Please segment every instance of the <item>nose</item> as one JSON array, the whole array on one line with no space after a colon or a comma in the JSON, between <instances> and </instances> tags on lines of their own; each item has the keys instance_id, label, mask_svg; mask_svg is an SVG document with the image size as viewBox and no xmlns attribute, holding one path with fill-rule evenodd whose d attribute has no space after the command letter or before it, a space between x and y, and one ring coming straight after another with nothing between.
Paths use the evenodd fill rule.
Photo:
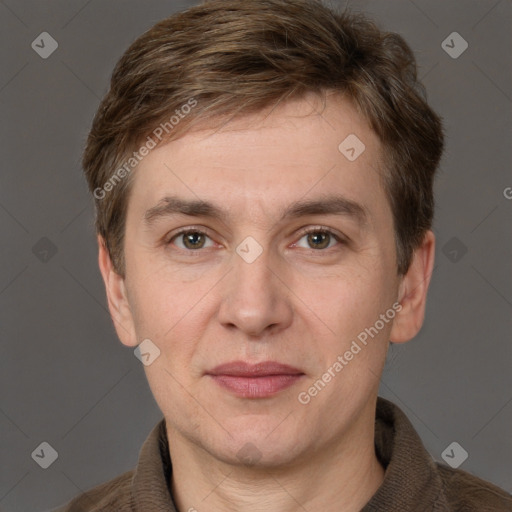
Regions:
<instances>
[{"instance_id":1,"label":"nose","mask_svg":"<svg viewBox=\"0 0 512 512\"><path fill-rule=\"evenodd\" d=\"M231 329L237 328L248 336L261 337L287 328L292 323L293 310L290 302L291 292L286 283L286 277L278 267L270 261L269 251L265 249L256 260L249 263L237 254L233 256L232 270L226 276L218 318L222 325Z\"/></svg>"}]
</instances>

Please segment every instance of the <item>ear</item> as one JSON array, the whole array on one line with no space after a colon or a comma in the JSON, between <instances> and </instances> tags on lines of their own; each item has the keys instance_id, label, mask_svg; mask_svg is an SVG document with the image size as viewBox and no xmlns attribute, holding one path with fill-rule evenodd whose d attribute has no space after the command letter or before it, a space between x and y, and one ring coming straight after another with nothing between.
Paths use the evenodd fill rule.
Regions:
<instances>
[{"instance_id":1,"label":"ear","mask_svg":"<svg viewBox=\"0 0 512 512\"><path fill-rule=\"evenodd\" d=\"M411 264L407 272L402 278L399 288L399 294L398 301L402 307L395 317L390 335L390 341L394 343L402 343L410 340L416 336L420 330L424 320L427 294L433 269L435 254L435 234L429 229L425 235L422 244L414 252Z\"/></svg>"},{"instance_id":2,"label":"ear","mask_svg":"<svg viewBox=\"0 0 512 512\"><path fill-rule=\"evenodd\" d=\"M110 256L103 238L98 234L99 257L98 258L100 269L106 289L109 310L117 333L120 340L123 344L130 347L134 347L138 345L137 338L135 331L133 318L126 291L125 279L115 272Z\"/></svg>"}]
</instances>

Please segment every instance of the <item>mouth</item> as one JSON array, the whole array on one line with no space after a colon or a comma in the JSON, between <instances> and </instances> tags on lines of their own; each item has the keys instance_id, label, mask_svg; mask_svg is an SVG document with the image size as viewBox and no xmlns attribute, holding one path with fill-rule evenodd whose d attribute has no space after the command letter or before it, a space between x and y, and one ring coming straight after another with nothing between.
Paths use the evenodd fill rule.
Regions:
<instances>
[{"instance_id":1,"label":"mouth","mask_svg":"<svg viewBox=\"0 0 512 512\"><path fill-rule=\"evenodd\" d=\"M266 398L274 395L293 385L305 376L304 372L294 367L276 362L270 361L253 364L247 363L243 361L236 361L220 365L211 370L206 373L215 383L224 389L239 397L246 398Z\"/></svg>"}]
</instances>

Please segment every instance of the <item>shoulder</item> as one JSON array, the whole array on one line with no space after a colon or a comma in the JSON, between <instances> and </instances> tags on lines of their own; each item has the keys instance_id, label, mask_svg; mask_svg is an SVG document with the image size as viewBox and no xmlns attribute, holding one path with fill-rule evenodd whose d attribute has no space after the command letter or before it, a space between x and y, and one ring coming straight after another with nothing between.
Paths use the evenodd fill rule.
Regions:
<instances>
[{"instance_id":1,"label":"shoulder","mask_svg":"<svg viewBox=\"0 0 512 512\"><path fill-rule=\"evenodd\" d=\"M131 482L134 474L134 470L130 470L118 476L83 493L76 497L68 503L52 511L53 512L132 512L131 493Z\"/></svg>"},{"instance_id":2,"label":"shoulder","mask_svg":"<svg viewBox=\"0 0 512 512\"><path fill-rule=\"evenodd\" d=\"M454 469L441 463L437 462L438 472L442 480L445 496L450 506L450 510L456 510L462 512L512 512L512 495L500 488L465 471L458 469Z\"/></svg>"}]
</instances>

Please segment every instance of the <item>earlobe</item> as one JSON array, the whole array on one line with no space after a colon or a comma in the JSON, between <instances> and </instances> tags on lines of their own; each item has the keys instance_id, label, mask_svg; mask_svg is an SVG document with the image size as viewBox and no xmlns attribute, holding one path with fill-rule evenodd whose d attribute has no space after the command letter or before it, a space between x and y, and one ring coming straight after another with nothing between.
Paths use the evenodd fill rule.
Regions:
<instances>
[{"instance_id":1,"label":"earlobe","mask_svg":"<svg viewBox=\"0 0 512 512\"><path fill-rule=\"evenodd\" d=\"M410 340L416 336L420 330L423 324L425 312L427 295L434 263L435 253L435 236L430 229L425 235L422 244L414 252L411 264L406 274L402 278L399 288L399 294L398 299L402 307L401 311L395 317L390 336L390 341L396 343L402 343Z\"/></svg>"},{"instance_id":2,"label":"earlobe","mask_svg":"<svg viewBox=\"0 0 512 512\"><path fill-rule=\"evenodd\" d=\"M137 338L135 332L133 318L126 291L125 279L117 273L114 269L108 250L102 237L98 234L98 244L99 248L98 261L101 274L105 285L109 311L119 338L122 343L127 346L134 347L138 345Z\"/></svg>"}]
</instances>

